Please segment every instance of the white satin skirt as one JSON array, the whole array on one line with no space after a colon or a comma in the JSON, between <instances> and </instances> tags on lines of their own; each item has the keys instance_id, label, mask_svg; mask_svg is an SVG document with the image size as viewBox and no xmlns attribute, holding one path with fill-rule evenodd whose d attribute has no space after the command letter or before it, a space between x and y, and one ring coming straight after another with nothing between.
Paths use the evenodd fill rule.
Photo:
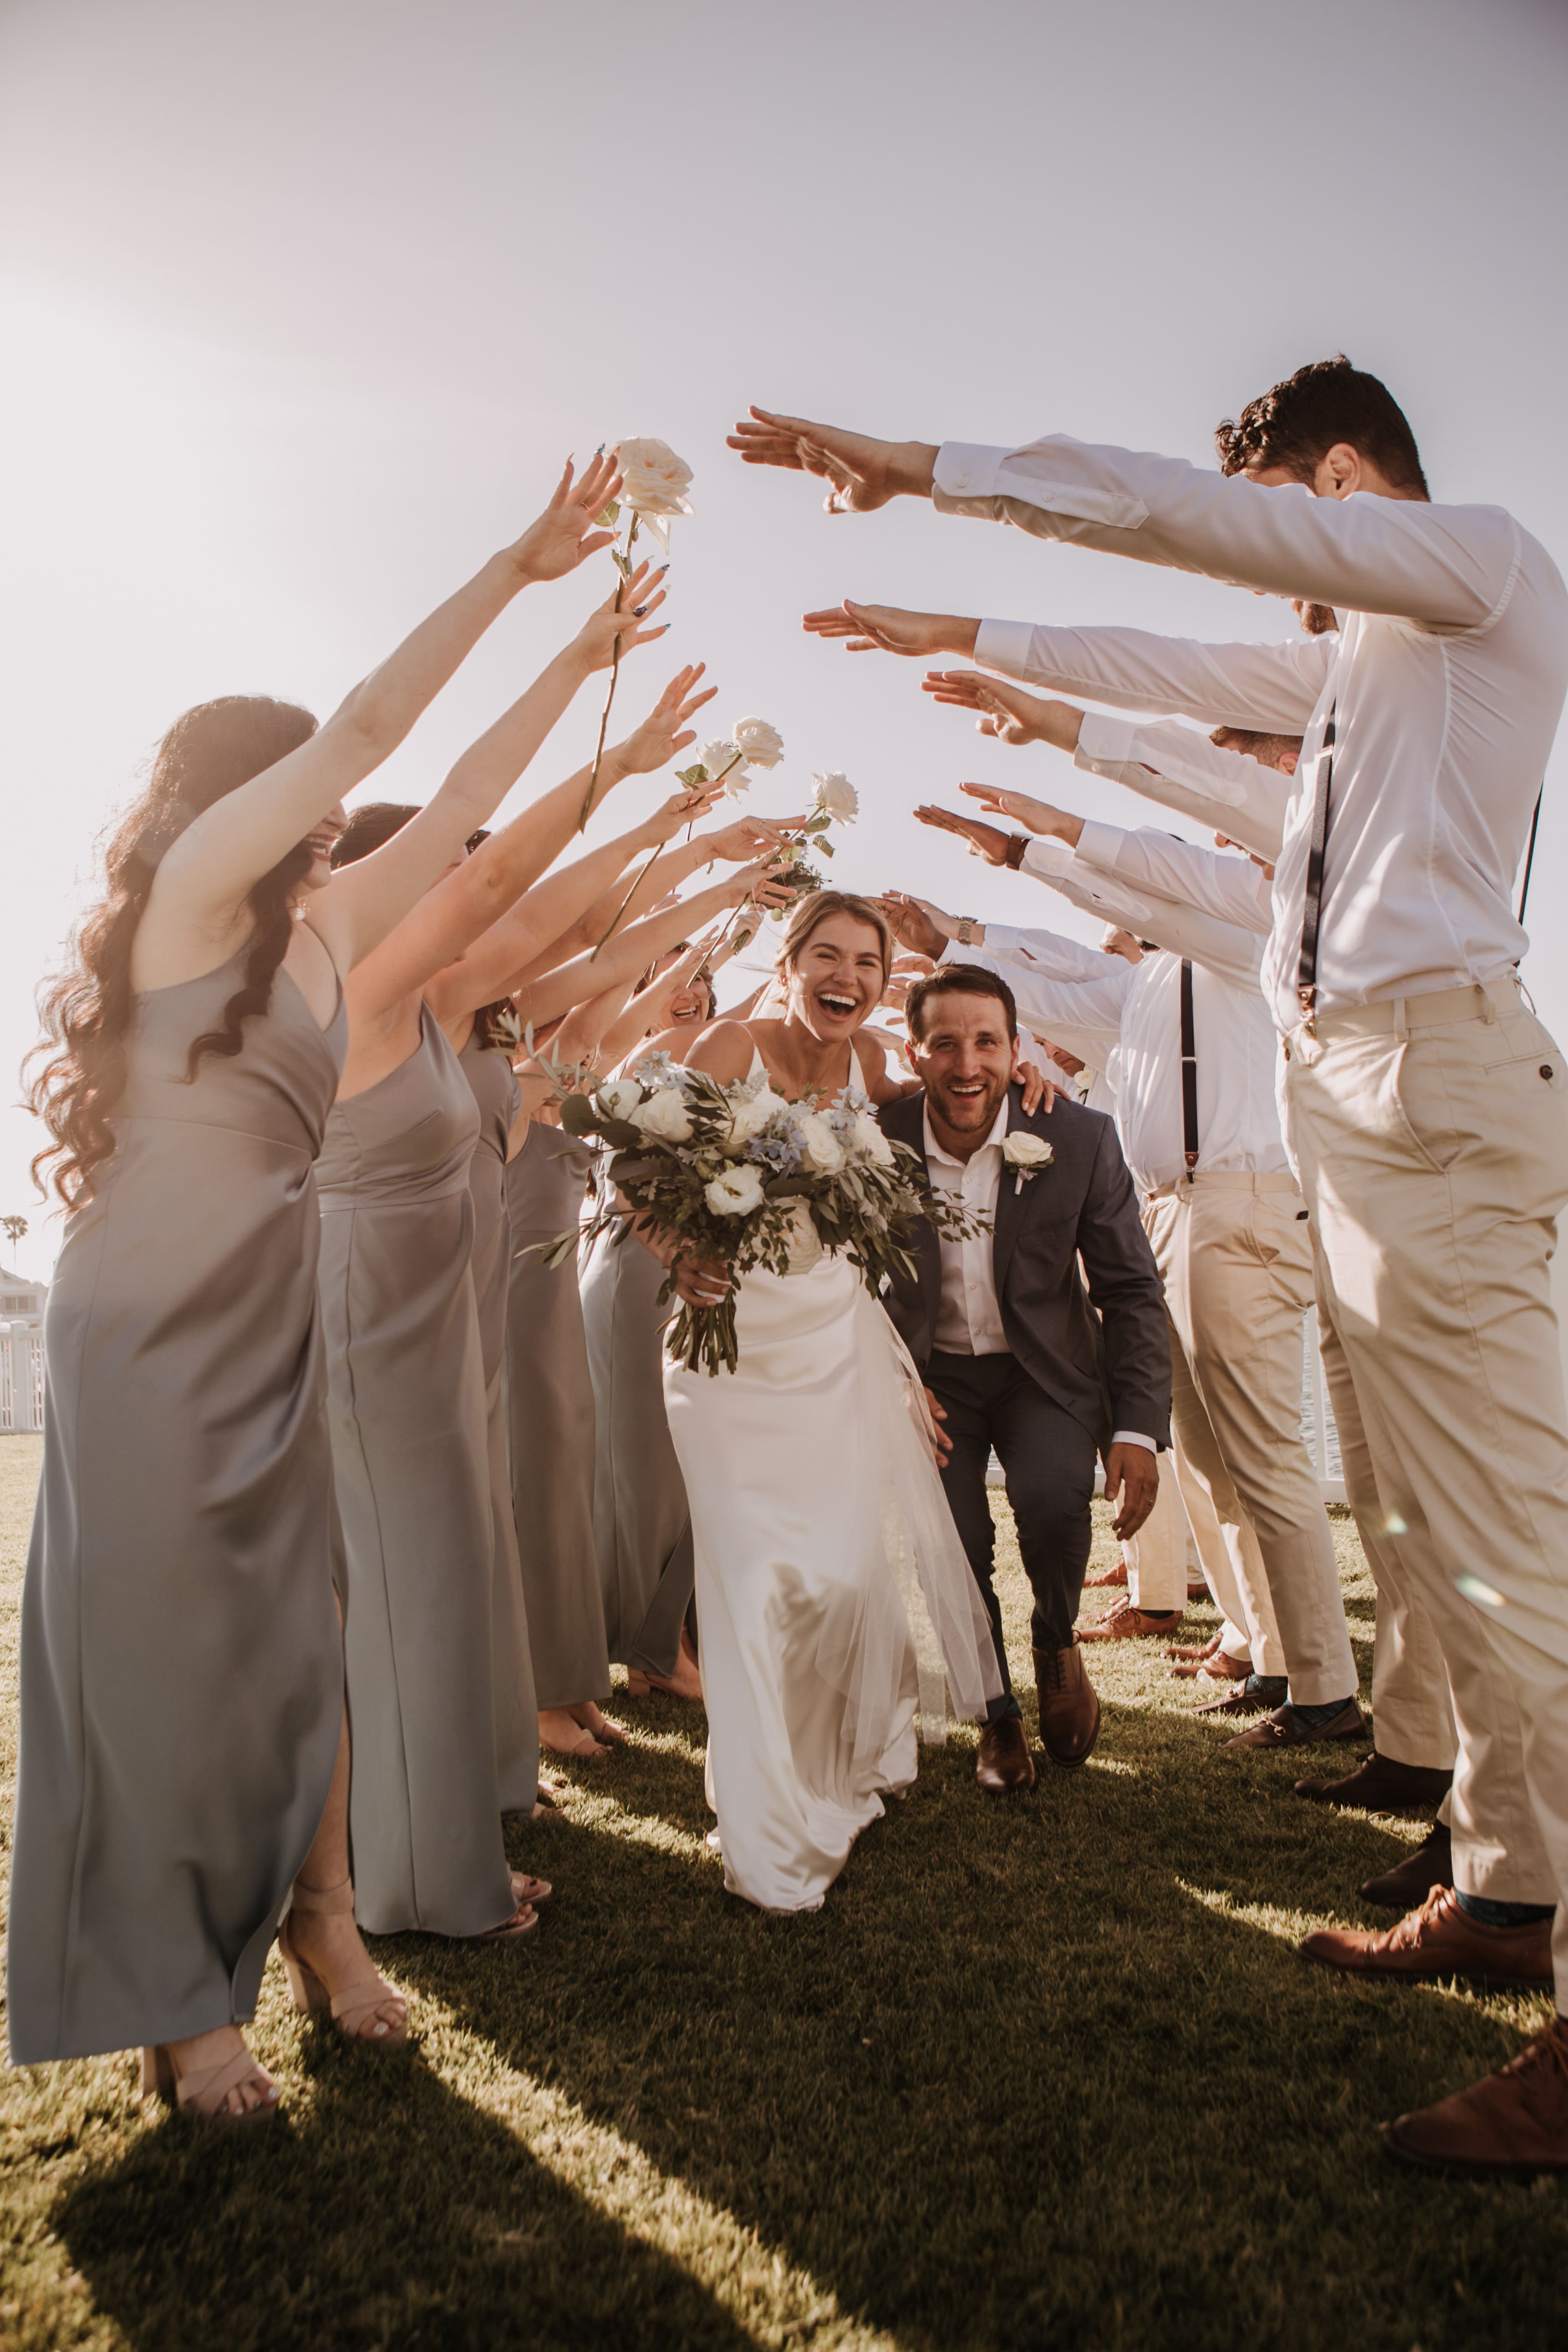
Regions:
<instances>
[{"instance_id":1,"label":"white satin skirt","mask_svg":"<svg viewBox=\"0 0 1568 2352\"><path fill-rule=\"evenodd\" d=\"M789 1912L818 1907L861 1829L883 1814L883 1796L914 1780L917 1738L942 1739L949 1713L977 1717L1000 1687L987 1620L931 1459L918 1376L889 1319L846 1259L822 1257L807 1270L782 1276L760 1269L743 1277L737 1303L739 1369L714 1376L664 1364L667 1416L691 1506L702 1673L709 1720L707 1797L717 1816L727 1888L764 1909Z\"/></svg>"}]
</instances>

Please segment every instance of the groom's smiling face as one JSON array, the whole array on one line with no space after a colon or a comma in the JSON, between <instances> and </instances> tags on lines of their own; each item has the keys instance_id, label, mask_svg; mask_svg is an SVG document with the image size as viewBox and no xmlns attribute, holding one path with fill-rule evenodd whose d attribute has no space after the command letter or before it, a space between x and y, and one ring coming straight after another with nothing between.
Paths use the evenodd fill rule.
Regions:
<instances>
[{"instance_id":1,"label":"groom's smiling face","mask_svg":"<svg viewBox=\"0 0 1568 2352\"><path fill-rule=\"evenodd\" d=\"M928 1106L939 1140L946 1140L942 1132L970 1146L986 1136L1006 1095L1016 1055L1016 1040L1009 1033L1005 1009L999 998L946 990L928 993L921 1008L921 1035L910 1041L914 1069L924 1083Z\"/></svg>"}]
</instances>

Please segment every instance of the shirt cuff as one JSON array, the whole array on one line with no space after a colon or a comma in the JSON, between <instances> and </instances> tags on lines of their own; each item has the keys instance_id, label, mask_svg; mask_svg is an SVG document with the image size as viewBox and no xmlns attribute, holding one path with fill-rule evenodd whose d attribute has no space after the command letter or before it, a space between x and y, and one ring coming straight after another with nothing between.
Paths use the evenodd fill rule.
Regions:
<instances>
[{"instance_id":1,"label":"shirt cuff","mask_svg":"<svg viewBox=\"0 0 1568 2352\"><path fill-rule=\"evenodd\" d=\"M1126 838L1123 829L1108 824L1100 820L1085 819L1074 854L1085 863L1106 874L1115 874L1118 857Z\"/></svg>"},{"instance_id":2,"label":"shirt cuff","mask_svg":"<svg viewBox=\"0 0 1568 2352\"><path fill-rule=\"evenodd\" d=\"M1002 447L951 442L940 446L933 470L933 494L953 501L988 499L995 495L996 478L1009 452Z\"/></svg>"},{"instance_id":3,"label":"shirt cuff","mask_svg":"<svg viewBox=\"0 0 1568 2352\"><path fill-rule=\"evenodd\" d=\"M1071 871L1076 851L1057 836L1040 836L1031 840L1025 851L1019 870L1044 879L1053 880Z\"/></svg>"},{"instance_id":4,"label":"shirt cuff","mask_svg":"<svg viewBox=\"0 0 1568 2352\"><path fill-rule=\"evenodd\" d=\"M1112 1445L1119 1444L1132 1444L1144 1448L1156 1454L1160 1450L1155 1441L1146 1435L1134 1431L1119 1429L1114 1431L1110 1442Z\"/></svg>"},{"instance_id":5,"label":"shirt cuff","mask_svg":"<svg viewBox=\"0 0 1568 2352\"><path fill-rule=\"evenodd\" d=\"M1140 730L1136 722L1096 712L1084 712L1074 758L1075 765L1085 772L1093 772L1098 764L1120 766L1138 763L1134 744Z\"/></svg>"},{"instance_id":6,"label":"shirt cuff","mask_svg":"<svg viewBox=\"0 0 1568 2352\"><path fill-rule=\"evenodd\" d=\"M973 658L978 667L1021 678L1035 677L1030 662L1033 624L986 618L982 620L977 632Z\"/></svg>"}]
</instances>

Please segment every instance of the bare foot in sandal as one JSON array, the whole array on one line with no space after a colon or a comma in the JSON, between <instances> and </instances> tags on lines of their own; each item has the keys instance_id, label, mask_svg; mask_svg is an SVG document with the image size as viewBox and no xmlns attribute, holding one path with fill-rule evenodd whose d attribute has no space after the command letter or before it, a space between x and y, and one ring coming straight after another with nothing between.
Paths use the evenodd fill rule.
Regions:
<instances>
[{"instance_id":1,"label":"bare foot in sandal","mask_svg":"<svg viewBox=\"0 0 1568 2352\"><path fill-rule=\"evenodd\" d=\"M697 1655L683 1627L674 1674L668 1676L651 1675L639 1669L628 1668L628 1695L634 1697L647 1696L654 1689L680 1699L700 1702L704 1698Z\"/></svg>"},{"instance_id":2,"label":"bare foot in sandal","mask_svg":"<svg viewBox=\"0 0 1568 2352\"><path fill-rule=\"evenodd\" d=\"M227 2025L180 2041L142 2050L142 2087L194 2119L215 2125L243 2125L262 2120L278 2111L279 2088L249 2051L239 2027Z\"/></svg>"},{"instance_id":3,"label":"bare foot in sandal","mask_svg":"<svg viewBox=\"0 0 1568 2352\"><path fill-rule=\"evenodd\" d=\"M555 1755L578 1760L600 1759L609 1752L607 1746L601 1746L590 1729L584 1727L572 1709L552 1708L539 1711L539 1737L541 1748Z\"/></svg>"},{"instance_id":4,"label":"bare foot in sandal","mask_svg":"<svg viewBox=\"0 0 1568 2352\"><path fill-rule=\"evenodd\" d=\"M595 1703L587 1701L571 1707L568 1711L575 1721L599 1741L608 1744L626 1744L629 1737L624 1727L605 1717Z\"/></svg>"}]
</instances>

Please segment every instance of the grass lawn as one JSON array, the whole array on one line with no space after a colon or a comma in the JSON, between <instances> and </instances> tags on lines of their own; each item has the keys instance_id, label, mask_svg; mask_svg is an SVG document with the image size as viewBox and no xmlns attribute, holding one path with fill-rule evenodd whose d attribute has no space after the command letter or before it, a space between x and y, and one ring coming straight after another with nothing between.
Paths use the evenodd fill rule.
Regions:
<instances>
[{"instance_id":1,"label":"grass lawn","mask_svg":"<svg viewBox=\"0 0 1568 2352\"><path fill-rule=\"evenodd\" d=\"M410 1996L417 2045L402 2056L353 2051L294 2017L274 1960L253 2038L284 2087L288 2115L253 2136L205 2137L140 2105L130 2056L7 2074L1 2082L0 2344L199 2352L634 2347L1233 2347L1406 2352L1568 2345L1568 2184L1450 2184L1404 2172L1382 2154L1377 2119L1426 2102L1509 2057L1545 2013L1529 1999L1346 1983L1299 1962L1291 1944L1319 1923L1370 1921L1352 1887L1420 1834L1416 1824L1328 1812L1293 1799L1289 1759L1236 1759L1144 1643L1094 1655L1107 1720L1091 1765L1006 1804L978 1797L969 1740L932 1752L913 1794L867 1836L818 1915L771 1920L729 1897L705 1849L700 1713L670 1701L637 1706L631 1749L574 1770L564 1813L516 1837L513 1859L554 1879L559 1895L529 1945L472 1951L410 1937L381 1942L377 1958ZM13 1778L16 1608L39 1441L0 1438L6 1793ZM1372 1592L1347 1516L1335 1525L1360 1658L1370 1672ZM1001 1499L1014 1667L1029 1670L1025 1595Z\"/></svg>"}]
</instances>

